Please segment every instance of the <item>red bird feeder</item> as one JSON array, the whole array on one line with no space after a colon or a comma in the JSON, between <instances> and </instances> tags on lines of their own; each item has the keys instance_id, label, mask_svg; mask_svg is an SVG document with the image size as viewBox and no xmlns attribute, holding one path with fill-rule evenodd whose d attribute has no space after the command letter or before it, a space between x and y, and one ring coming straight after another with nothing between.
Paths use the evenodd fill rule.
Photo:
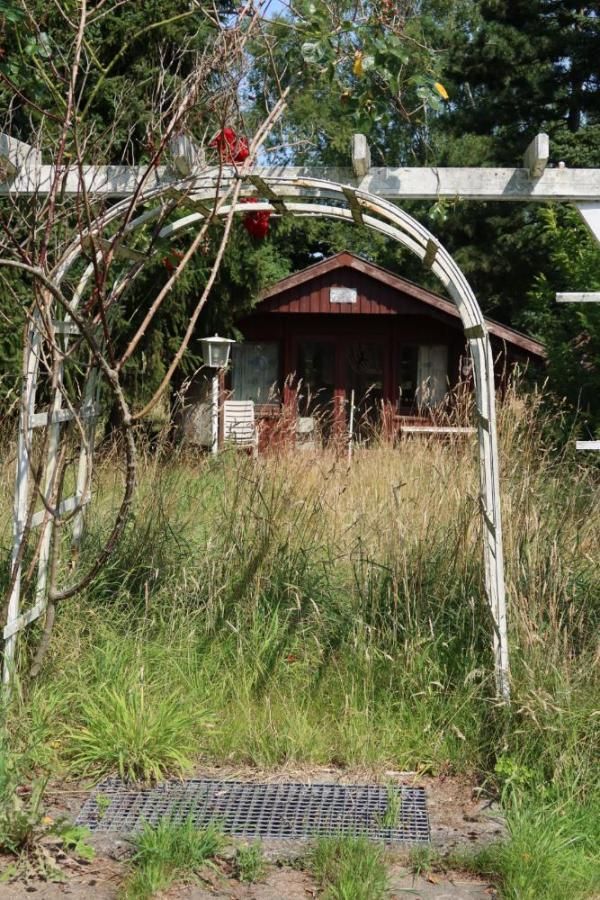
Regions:
<instances>
[{"instance_id":1,"label":"red bird feeder","mask_svg":"<svg viewBox=\"0 0 600 900\"><path fill-rule=\"evenodd\" d=\"M249 148L247 139L244 137L238 137L237 133L230 127L226 127L217 133L207 146L218 149L219 154L222 162L231 164L243 162L249 155Z\"/></svg>"}]
</instances>

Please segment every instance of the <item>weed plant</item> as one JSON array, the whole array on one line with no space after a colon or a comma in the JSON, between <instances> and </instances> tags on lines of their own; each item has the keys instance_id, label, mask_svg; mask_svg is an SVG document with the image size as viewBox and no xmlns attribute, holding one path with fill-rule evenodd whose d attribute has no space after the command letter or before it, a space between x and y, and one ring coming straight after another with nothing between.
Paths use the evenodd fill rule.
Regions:
<instances>
[{"instance_id":1,"label":"weed plant","mask_svg":"<svg viewBox=\"0 0 600 900\"><path fill-rule=\"evenodd\" d=\"M189 881L197 875L199 870L215 856L223 844L222 834L216 826L210 826L203 830L198 830L191 818L178 825L164 818L157 826L146 825L136 841L136 849L132 859L132 871L123 888L122 897L126 900L144 900L167 888L176 881Z\"/></svg>"},{"instance_id":2,"label":"weed plant","mask_svg":"<svg viewBox=\"0 0 600 900\"><path fill-rule=\"evenodd\" d=\"M224 453L215 460L174 451L168 458L151 456L142 464L135 512L123 540L100 576L79 599L60 606L52 646L43 673L22 701L17 694L10 716L13 741L33 766L67 774L115 772L144 779L181 774L194 759L265 766L319 764L475 774L504 796L511 837L493 863L511 891L509 859L517 860L520 846L564 835L559 854L563 871L593 871L597 864L599 705L598 638L600 619L598 469L568 448L561 453L543 438L553 427L541 411L541 397L511 393L500 408L501 473L514 702L507 708L495 703L492 671L491 624L483 593L476 448L470 440L407 439L394 448L383 440L355 450L353 462L329 452L282 453L253 460L239 453ZM88 561L108 531L122 477L110 454L97 467L94 502L80 562ZM590 878L566 882L571 900L589 895ZM9 523L10 491L2 488L3 520ZM9 524L1 539L8 554Z\"/></svg>"},{"instance_id":3,"label":"weed plant","mask_svg":"<svg viewBox=\"0 0 600 900\"><path fill-rule=\"evenodd\" d=\"M248 845L239 846L236 851L234 861L234 872L235 876L239 881L247 883L254 883L260 881L266 873L267 868L260 840Z\"/></svg>"},{"instance_id":4,"label":"weed plant","mask_svg":"<svg viewBox=\"0 0 600 900\"><path fill-rule=\"evenodd\" d=\"M341 837L323 838L318 840L312 853L310 866L322 890L323 900L384 900L388 895L388 881L384 857L383 848L363 838L353 838Z\"/></svg>"}]
</instances>

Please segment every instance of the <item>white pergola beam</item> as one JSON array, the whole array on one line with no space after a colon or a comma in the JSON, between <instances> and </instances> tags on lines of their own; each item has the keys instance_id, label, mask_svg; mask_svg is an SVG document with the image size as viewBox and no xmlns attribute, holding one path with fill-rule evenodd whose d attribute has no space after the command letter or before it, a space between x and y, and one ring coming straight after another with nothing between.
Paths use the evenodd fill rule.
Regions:
<instances>
[{"instance_id":1,"label":"white pergola beam","mask_svg":"<svg viewBox=\"0 0 600 900\"><path fill-rule=\"evenodd\" d=\"M523 162L525 167L528 171L530 179L537 179L542 176L546 168L549 158L550 153L549 146L549 136L545 133L539 133L530 143L525 152Z\"/></svg>"},{"instance_id":2,"label":"white pergola beam","mask_svg":"<svg viewBox=\"0 0 600 900\"><path fill-rule=\"evenodd\" d=\"M598 243L600 243L600 202L581 202L576 204L578 210L588 228L595 238Z\"/></svg>"},{"instance_id":3,"label":"white pergola beam","mask_svg":"<svg viewBox=\"0 0 600 900\"><path fill-rule=\"evenodd\" d=\"M310 168L286 166L254 167L245 177L256 176L273 184L279 182L286 187L287 196L300 195L302 178L327 180L391 200L457 198L468 200L495 200L532 202L573 201L588 223L598 221L597 229L600 235L600 169L576 169L558 168L546 169L541 177L532 182L525 168L499 168L371 167L363 178L356 178L351 168ZM181 186L181 181L170 168L160 167L148 173L144 167L114 166L84 166L81 177L77 169L57 173L55 167L48 165L38 167L27 165L8 182L0 183L0 196L23 197L47 194L55 178L60 176L63 196L76 196L82 193L82 177L89 195L115 199L125 198L131 195L145 175L145 192L171 184ZM202 171L198 177L189 179L184 188L196 193L206 190L214 195L214 182L219 170L213 167ZM234 169L224 169L222 183L227 184L239 175Z\"/></svg>"},{"instance_id":4,"label":"white pergola beam","mask_svg":"<svg viewBox=\"0 0 600 900\"><path fill-rule=\"evenodd\" d=\"M556 294L556 301L562 303L600 303L600 292L560 292Z\"/></svg>"},{"instance_id":5,"label":"white pergola beam","mask_svg":"<svg viewBox=\"0 0 600 900\"><path fill-rule=\"evenodd\" d=\"M366 136L362 134L357 133L352 136L352 167L354 174L357 178L363 178L368 174L371 167L371 155L369 145Z\"/></svg>"},{"instance_id":6,"label":"white pergola beam","mask_svg":"<svg viewBox=\"0 0 600 900\"><path fill-rule=\"evenodd\" d=\"M4 133L0 133L0 182L11 180L25 168L29 168L33 173L37 173L41 164L41 153L33 147Z\"/></svg>"},{"instance_id":7,"label":"white pergola beam","mask_svg":"<svg viewBox=\"0 0 600 900\"><path fill-rule=\"evenodd\" d=\"M92 237L87 237L82 240L82 245L88 250L100 249L106 253L112 250L116 257L129 260L133 262L144 262L148 258L147 254L141 252L128 247L119 243L96 236Z\"/></svg>"},{"instance_id":8,"label":"white pergola beam","mask_svg":"<svg viewBox=\"0 0 600 900\"><path fill-rule=\"evenodd\" d=\"M206 165L204 150L199 146L188 136L183 134L172 137L169 142L168 149L171 165L175 172L180 176L186 178L200 171Z\"/></svg>"}]
</instances>

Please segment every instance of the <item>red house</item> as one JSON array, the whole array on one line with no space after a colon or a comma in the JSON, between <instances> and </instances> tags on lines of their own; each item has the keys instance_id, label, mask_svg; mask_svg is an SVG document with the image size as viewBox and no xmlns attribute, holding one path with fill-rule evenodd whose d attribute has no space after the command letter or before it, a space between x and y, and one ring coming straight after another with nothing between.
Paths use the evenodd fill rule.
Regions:
<instances>
[{"instance_id":1,"label":"red house","mask_svg":"<svg viewBox=\"0 0 600 900\"><path fill-rule=\"evenodd\" d=\"M469 376L470 366L460 317L453 303L351 253L341 252L279 281L266 291L252 313L236 323L245 340L234 345L228 387L233 400L252 400L265 437L278 423L287 422L287 429L311 432L316 420L323 431L346 430L351 411L356 428L383 416L400 426L406 421L432 421L452 387ZM544 345L488 318L487 323L498 362L499 373L515 363L539 364L545 360Z\"/></svg>"}]
</instances>

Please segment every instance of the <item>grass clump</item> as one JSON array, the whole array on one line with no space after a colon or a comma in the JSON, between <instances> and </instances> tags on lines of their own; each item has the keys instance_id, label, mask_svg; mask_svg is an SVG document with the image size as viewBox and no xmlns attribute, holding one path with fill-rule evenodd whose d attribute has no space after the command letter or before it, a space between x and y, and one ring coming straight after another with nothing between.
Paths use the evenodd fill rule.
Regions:
<instances>
[{"instance_id":1,"label":"grass clump","mask_svg":"<svg viewBox=\"0 0 600 900\"><path fill-rule=\"evenodd\" d=\"M261 880L264 876L266 872L266 863L264 857L261 843L257 841L251 844L237 848L234 860L234 875L240 881L248 883L254 883Z\"/></svg>"},{"instance_id":2,"label":"grass clump","mask_svg":"<svg viewBox=\"0 0 600 900\"><path fill-rule=\"evenodd\" d=\"M323 891L323 900L384 900L388 892L388 880L382 847L371 843L366 838L340 837L321 838L316 844L310 858L310 866L313 873Z\"/></svg>"},{"instance_id":3,"label":"grass clump","mask_svg":"<svg viewBox=\"0 0 600 900\"><path fill-rule=\"evenodd\" d=\"M582 803L572 800L550 800L539 796L522 794L511 802L507 815L509 838L505 841L491 845L474 856L456 856L453 862L484 876L497 883L503 900L584 900L600 896L600 805L598 796Z\"/></svg>"},{"instance_id":4,"label":"grass clump","mask_svg":"<svg viewBox=\"0 0 600 900\"><path fill-rule=\"evenodd\" d=\"M165 818L156 826L146 825L136 841L136 850L132 858L132 871L123 888L122 895L123 900L144 900L167 888L176 881L188 881L196 877L200 869L214 858L223 844L222 832L215 825L199 831L190 818L178 825Z\"/></svg>"},{"instance_id":5,"label":"grass clump","mask_svg":"<svg viewBox=\"0 0 600 900\"><path fill-rule=\"evenodd\" d=\"M145 696L143 684L127 688L102 686L91 696L81 702L78 713L79 724L68 730L67 737L71 764L75 772L90 772L100 775L116 771L122 779L130 781L156 781L169 774L180 774L190 769L197 749L198 715L181 695Z\"/></svg>"}]
</instances>

